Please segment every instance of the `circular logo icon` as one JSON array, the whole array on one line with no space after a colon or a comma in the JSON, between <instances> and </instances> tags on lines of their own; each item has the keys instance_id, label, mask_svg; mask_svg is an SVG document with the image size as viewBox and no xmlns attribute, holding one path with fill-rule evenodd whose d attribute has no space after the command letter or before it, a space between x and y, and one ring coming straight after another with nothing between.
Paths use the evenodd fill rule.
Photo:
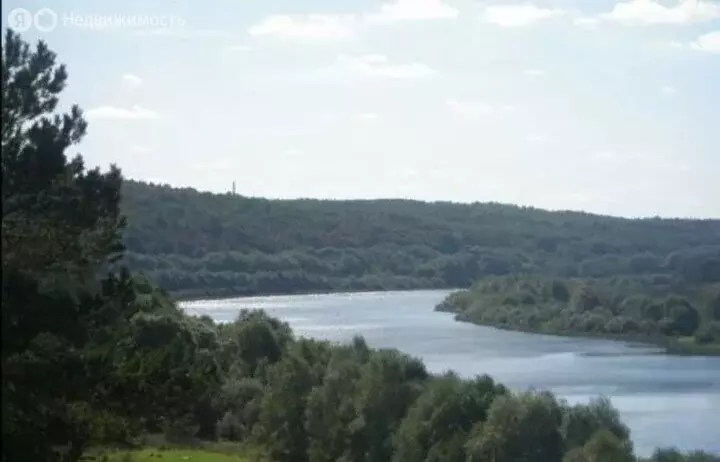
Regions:
<instances>
[{"instance_id":1,"label":"circular logo icon","mask_svg":"<svg viewBox=\"0 0 720 462\"><path fill-rule=\"evenodd\" d=\"M9 28L17 32L24 32L28 30L32 27L33 23L33 16L31 12L26 9L22 8L14 8L8 12L7 21Z\"/></svg>"},{"instance_id":2,"label":"circular logo icon","mask_svg":"<svg viewBox=\"0 0 720 462\"><path fill-rule=\"evenodd\" d=\"M42 8L35 13L34 18L35 27L41 32L50 32L56 28L58 22L58 18L56 13L52 9L48 8Z\"/></svg>"}]
</instances>

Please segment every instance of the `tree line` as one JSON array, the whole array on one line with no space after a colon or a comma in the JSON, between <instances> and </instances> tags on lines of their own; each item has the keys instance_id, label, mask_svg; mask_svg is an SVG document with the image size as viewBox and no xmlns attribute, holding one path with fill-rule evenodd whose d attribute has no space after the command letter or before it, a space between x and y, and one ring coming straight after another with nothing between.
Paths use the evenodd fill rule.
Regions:
<instances>
[{"instance_id":1,"label":"tree line","mask_svg":"<svg viewBox=\"0 0 720 462\"><path fill-rule=\"evenodd\" d=\"M598 277L618 275L668 274L680 270L695 278L708 278L720 268L720 220L626 219L572 212L551 212L532 208L490 203L462 204L440 202L432 203L404 200L336 201L312 200L272 200L202 192L165 185L124 182L122 210L128 218L125 264L134 270L142 271L175 296L238 295L278 293L468 287L479 277L538 273L569 277ZM702 260L705 267L698 266L703 255L715 255L715 260Z\"/></svg>"},{"instance_id":2,"label":"tree line","mask_svg":"<svg viewBox=\"0 0 720 462\"><path fill-rule=\"evenodd\" d=\"M607 278L559 278L537 275L516 275L486 278L475 283L470 289L452 293L438 306L437 310L455 312L457 319L502 328L553 334L571 334L600 335L657 341L674 351L720 354L720 282L698 282L679 275L659 275L641 276L618 276ZM708 280L720 280L715 275Z\"/></svg>"},{"instance_id":3,"label":"tree line","mask_svg":"<svg viewBox=\"0 0 720 462\"><path fill-rule=\"evenodd\" d=\"M122 260L125 220L121 212L121 175L119 169L87 169L79 156L68 159L64 153L81 139L87 126L78 107L65 114L56 112L59 96L66 83L67 72L42 40L34 49L19 36L8 30L2 46L2 202L2 461L77 462L95 448L139 446L148 435L162 434L167 442L206 440L240 441L256 446L265 458L278 462L362 461L635 462L629 431L607 399L573 407L546 392L513 393L487 376L464 380L451 374L432 376L420 361L393 350L373 350L359 337L346 346L295 337L287 324L258 311L242 311L234 322L219 325L207 317L187 316L153 280L115 265ZM673 450L658 450L651 461L717 461L718 457L700 452L682 454Z\"/></svg>"}]
</instances>

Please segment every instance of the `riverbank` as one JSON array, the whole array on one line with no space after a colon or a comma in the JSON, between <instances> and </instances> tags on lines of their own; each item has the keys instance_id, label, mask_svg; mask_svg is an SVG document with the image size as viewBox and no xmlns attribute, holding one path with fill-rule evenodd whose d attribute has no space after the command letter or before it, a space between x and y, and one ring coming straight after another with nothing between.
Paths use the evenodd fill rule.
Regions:
<instances>
[{"instance_id":1,"label":"riverbank","mask_svg":"<svg viewBox=\"0 0 720 462\"><path fill-rule=\"evenodd\" d=\"M463 313L458 313L441 305L436 306L436 311L453 313L456 321L476 325L496 328L502 330L562 337L567 337L610 340L623 342L632 345L657 347L663 349L657 354L667 354L679 356L720 356L720 344L716 343L702 345L695 343L692 337L675 338L663 336L653 336L637 334L617 334L569 331L553 331L549 329L536 329L525 327L476 322L470 319Z\"/></svg>"},{"instance_id":2,"label":"riverbank","mask_svg":"<svg viewBox=\"0 0 720 462\"><path fill-rule=\"evenodd\" d=\"M200 302L183 306L189 313L207 315L219 323L231 322L243 306L251 306L289 324L298 337L348 344L357 336L362 336L370 348L395 349L422 360L430 373L442 375L450 370L467 380L486 373L514 390L547 389L572 402L582 402L599 395L611 396L631 431L638 456L648 457L657 446L676 445L682 450L703 449L707 451L720 451L711 430L720 412L717 390L720 383L720 357L695 357L661 354L659 349L634 348L623 342L601 342L582 338L564 340L544 335L531 335L487 328L455 321L451 314L433 311L445 296L445 291L416 291L375 294L281 297L255 297L251 299Z\"/></svg>"},{"instance_id":3,"label":"riverbank","mask_svg":"<svg viewBox=\"0 0 720 462\"><path fill-rule=\"evenodd\" d=\"M535 329L524 327L510 327L506 325L476 322L470 319L463 313L459 313L451 309L444 304L440 304L435 309L436 311L454 313L455 321L496 328L504 330L564 337L589 338L612 340L628 343L662 348L661 353L683 356L720 356L720 344L716 343L702 345L695 343L693 337L677 338L636 334L618 334L564 331L555 331L548 329ZM224 300L240 298L278 296L327 295L356 293L361 294L391 292L400 292L395 290L366 290L348 289L346 290L322 291L306 291L267 293L240 294L236 292L220 291L207 291L203 294L196 291L191 291L179 294L170 292L170 295L179 303L209 300ZM419 292L441 290L451 293L464 289L456 288L421 288L402 290L402 292Z\"/></svg>"},{"instance_id":4,"label":"riverbank","mask_svg":"<svg viewBox=\"0 0 720 462\"><path fill-rule=\"evenodd\" d=\"M629 275L606 278L577 277L563 278L529 274L493 277L480 280L469 289L452 293L437 306L436 310L454 313L459 320L496 328L549 335L600 338L653 345L663 348L668 354L720 356L720 282L691 281L679 276L670 277L661 275L633 276Z\"/></svg>"}]
</instances>

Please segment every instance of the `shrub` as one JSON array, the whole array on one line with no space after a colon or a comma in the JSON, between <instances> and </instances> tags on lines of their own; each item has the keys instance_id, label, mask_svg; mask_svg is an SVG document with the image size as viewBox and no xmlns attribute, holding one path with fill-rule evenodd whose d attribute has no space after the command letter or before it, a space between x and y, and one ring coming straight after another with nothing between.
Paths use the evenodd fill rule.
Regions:
<instances>
[{"instance_id":1,"label":"shrub","mask_svg":"<svg viewBox=\"0 0 720 462\"><path fill-rule=\"evenodd\" d=\"M695 342L699 344L704 344L713 343L717 342L720 343L720 321L713 321L701 326L695 334Z\"/></svg>"}]
</instances>

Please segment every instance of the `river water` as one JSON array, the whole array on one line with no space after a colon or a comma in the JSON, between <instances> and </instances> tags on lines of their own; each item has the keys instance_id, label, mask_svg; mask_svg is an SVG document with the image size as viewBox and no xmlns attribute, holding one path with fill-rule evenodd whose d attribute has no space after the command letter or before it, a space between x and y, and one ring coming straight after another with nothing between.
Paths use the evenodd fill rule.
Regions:
<instances>
[{"instance_id":1,"label":"river water","mask_svg":"<svg viewBox=\"0 0 720 462\"><path fill-rule=\"evenodd\" d=\"M450 369L466 377L487 373L510 388L521 390L536 388L549 389L570 402L584 402L598 395L609 396L631 430L637 453L646 456L657 446L675 446L684 450L699 449L720 453L720 358L672 356L658 353L654 347L639 347L613 341L557 337L504 331L455 321L452 314L435 312L433 307L446 296L447 291L415 291L313 295L256 297L186 302L181 304L189 313L209 315L218 322L232 321L241 308L261 309L289 323L297 335L342 342L350 340L354 335L363 335L370 346L394 348L423 359L431 372L442 372Z\"/></svg>"}]
</instances>

